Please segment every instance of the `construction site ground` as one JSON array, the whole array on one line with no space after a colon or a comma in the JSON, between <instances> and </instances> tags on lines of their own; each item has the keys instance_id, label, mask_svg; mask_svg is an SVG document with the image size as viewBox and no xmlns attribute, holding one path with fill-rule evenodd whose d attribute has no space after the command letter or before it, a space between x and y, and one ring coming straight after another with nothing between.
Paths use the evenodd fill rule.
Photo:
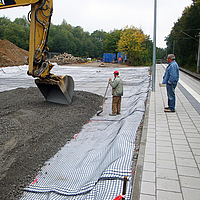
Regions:
<instances>
[{"instance_id":1,"label":"construction site ground","mask_svg":"<svg viewBox=\"0 0 200 200\"><path fill-rule=\"evenodd\" d=\"M88 123L91 117L95 115L102 105L103 97L99 95L83 91L75 91L73 98L73 103L67 107L62 105L50 103L43 100L44 98L37 88L33 87L26 88L19 88L7 91L1 91L0 94L0 186L0 199L8 200L13 199L18 199L23 193L23 189L34 180L37 173L47 160L53 156L57 152L81 130L84 124ZM24 64L24 56L28 56L28 52L21 49L6 40L1 40L0 51L0 67L18 66ZM69 66L93 67L98 68L100 67L123 68L128 66L124 64L120 64L96 62L89 62L82 64L72 64ZM135 168L141 135L142 123L138 130L135 143L136 145L135 157L133 159L133 172ZM15 74L11 75L15 78Z\"/></svg>"},{"instance_id":2,"label":"construction site ground","mask_svg":"<svg viewBox=\"0 0 200 200\"><path fill-rule=\"evenodd\" d=\"M28 88L19 88L8 91L0 92L0 175L0 199L18 199L23 193L23 189L34 180L37 173L47 160L53 156L57 152L81 130L84 124L87 124L91 117L95 115L102 105L103 97L89 92L81 91L75 91L73 98L73 103L66 107L66 106L45 102L44 98L37 88L30 87ZM93 67L97 68L103 63L99 62L91 62L84 64L75 64L70 66L78 67ZM104 67L120 68L127 67L126 65L108 63L104 63ZM142 125L141 124L136 139L136 148L138 151ZM137 156L135 156L133 164L133 171L137 160ZM114 75L110 74L111 78Z\"/></svg>"},{"instance_id":3,"label":"construction site ground","mask_svg":"<svg viewBox=\"0 0 200 200\"><path fill-rule=\"evenodd\" d=\"M44 101L44 98L37 88L21 88L9 91L0 92L0 186L0 199L8 200L13 199L19 199L19 197L23 192L23 188L30 184L35 178L35 176L40 168L45 164L43 163L57 153L68 141L72 139L75 134L79 133L83 125L87 123L90 119L100 108L102 101L102 97L94 94L81 91L75 91L72 104L68 106L51 103Z\"/></svg>"}]
</instances>

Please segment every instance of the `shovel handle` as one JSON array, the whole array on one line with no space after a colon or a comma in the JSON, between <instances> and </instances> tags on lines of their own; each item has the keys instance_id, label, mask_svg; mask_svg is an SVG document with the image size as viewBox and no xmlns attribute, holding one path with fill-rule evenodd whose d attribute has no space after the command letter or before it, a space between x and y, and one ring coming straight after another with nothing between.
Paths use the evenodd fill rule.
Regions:
<instances>
[{"instance_id":1,"label":"shovel handle","mask_svg":"<svg viewBox=\"0 0 200 200\"><path fill-rule=\"evenodd\" d=\"M123 189L123 193L121 194L126 195L126 190L127 180L127 176L124 176L124 180ZM122 198L122 200L125 200L125 198Z\"/></svg>"},{"instance_id":2,"label":"shovel handle","mask_svg":"<svg viewBox=\"0 0 200 200\"><path fill-rule=\"evenodd\" d=\"M103 110L103 106L105 101L105 99L109 85L109 81L104 95L102 106L102 110Z\"/></svg>"}]
</instances>

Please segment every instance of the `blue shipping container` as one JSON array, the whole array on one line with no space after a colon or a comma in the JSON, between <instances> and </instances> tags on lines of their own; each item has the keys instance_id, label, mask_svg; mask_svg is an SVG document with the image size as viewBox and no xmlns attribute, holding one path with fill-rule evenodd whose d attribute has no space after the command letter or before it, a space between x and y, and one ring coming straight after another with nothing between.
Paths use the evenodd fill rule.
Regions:
<instances>
[{"instance_id":1,"label":"blue shipping container","mask_svg":"<svg viewBox=\"0 0 200 200\"><path fill-rule=\"evenodd\" d=\"M124 63L127 59L126 54L122 52L118 52L117 57L119 62L119 58L121 58L121 62L123 62Z\"/></svg>"},{"instance_id":2,"label":"blue shipping container","mask_svg":"<svg viewBox=\"0 0 200 200\"><path fill-rule=\"evenodd\" d=\"M103 56L103 62L111 62L109 63L114 62L115 62L116 56L116 54L112 53L104 53Z\"/></svg>"}]
</instances>

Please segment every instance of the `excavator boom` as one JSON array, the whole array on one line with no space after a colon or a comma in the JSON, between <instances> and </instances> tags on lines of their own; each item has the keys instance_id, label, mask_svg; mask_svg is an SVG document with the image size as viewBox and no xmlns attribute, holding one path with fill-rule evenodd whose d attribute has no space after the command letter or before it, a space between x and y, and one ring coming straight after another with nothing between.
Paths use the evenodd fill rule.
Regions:
<instances>
[{"instance_id":1,"label":"excavator boom","mask_svg":"<svg viewBox=\"0 0 200 200\"><path fill-rule=\"evenodd\" d=\"M28 5L33 4L39 1L40 0L0 0L0 5L1 9L3 8L7 8L19 6L24 6Z\"/></svg>"},{"instance_id":2,"label":"excavator boom","mask_svg":"<svg viewBox=\"0 0 200 200\"><path fill-rule=\"evenodd\" d=\"M48 50L49 50L47 46L48 36L50 27L52 12L53 14L53 0L0 0L0 9L22 6L31 5L30 24L30 30L29 53L29 68L27 74L37 78L35 81L36 84L46 99L48 101L56 103L65 104L71 104L74 90L74 82L72 77L66 75L64 76L57 76L50 73L50 72L54 66L48 61L47 62Z\"/></svg>"}]
</instances>

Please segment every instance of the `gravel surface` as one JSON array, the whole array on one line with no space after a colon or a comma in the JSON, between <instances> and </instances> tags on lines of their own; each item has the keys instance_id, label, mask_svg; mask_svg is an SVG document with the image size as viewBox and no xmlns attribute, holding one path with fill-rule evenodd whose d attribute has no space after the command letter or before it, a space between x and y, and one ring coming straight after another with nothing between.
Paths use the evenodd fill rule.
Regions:
<instances>
[{"instance_id":1,"label":"gravel surface","mask_svg":"<svg viewBox=\"0 0 200 200\"><path fill-rule=\"evenodd\" d=\"M64 145L73 138L73 136L81 131L83 125L89 122L90 118L96 114L102 104L103 97L91 93L80 91L75 91L72 104L68 106L51 103L47 102L37 88L31 88L25 89L20 88L15 90L0 92L0 199L6 200L19 199L23 192L23 188L30 184L35 178L35 176L47 160L57 153L60 149Z\"/></svg>"}]
</instances>

